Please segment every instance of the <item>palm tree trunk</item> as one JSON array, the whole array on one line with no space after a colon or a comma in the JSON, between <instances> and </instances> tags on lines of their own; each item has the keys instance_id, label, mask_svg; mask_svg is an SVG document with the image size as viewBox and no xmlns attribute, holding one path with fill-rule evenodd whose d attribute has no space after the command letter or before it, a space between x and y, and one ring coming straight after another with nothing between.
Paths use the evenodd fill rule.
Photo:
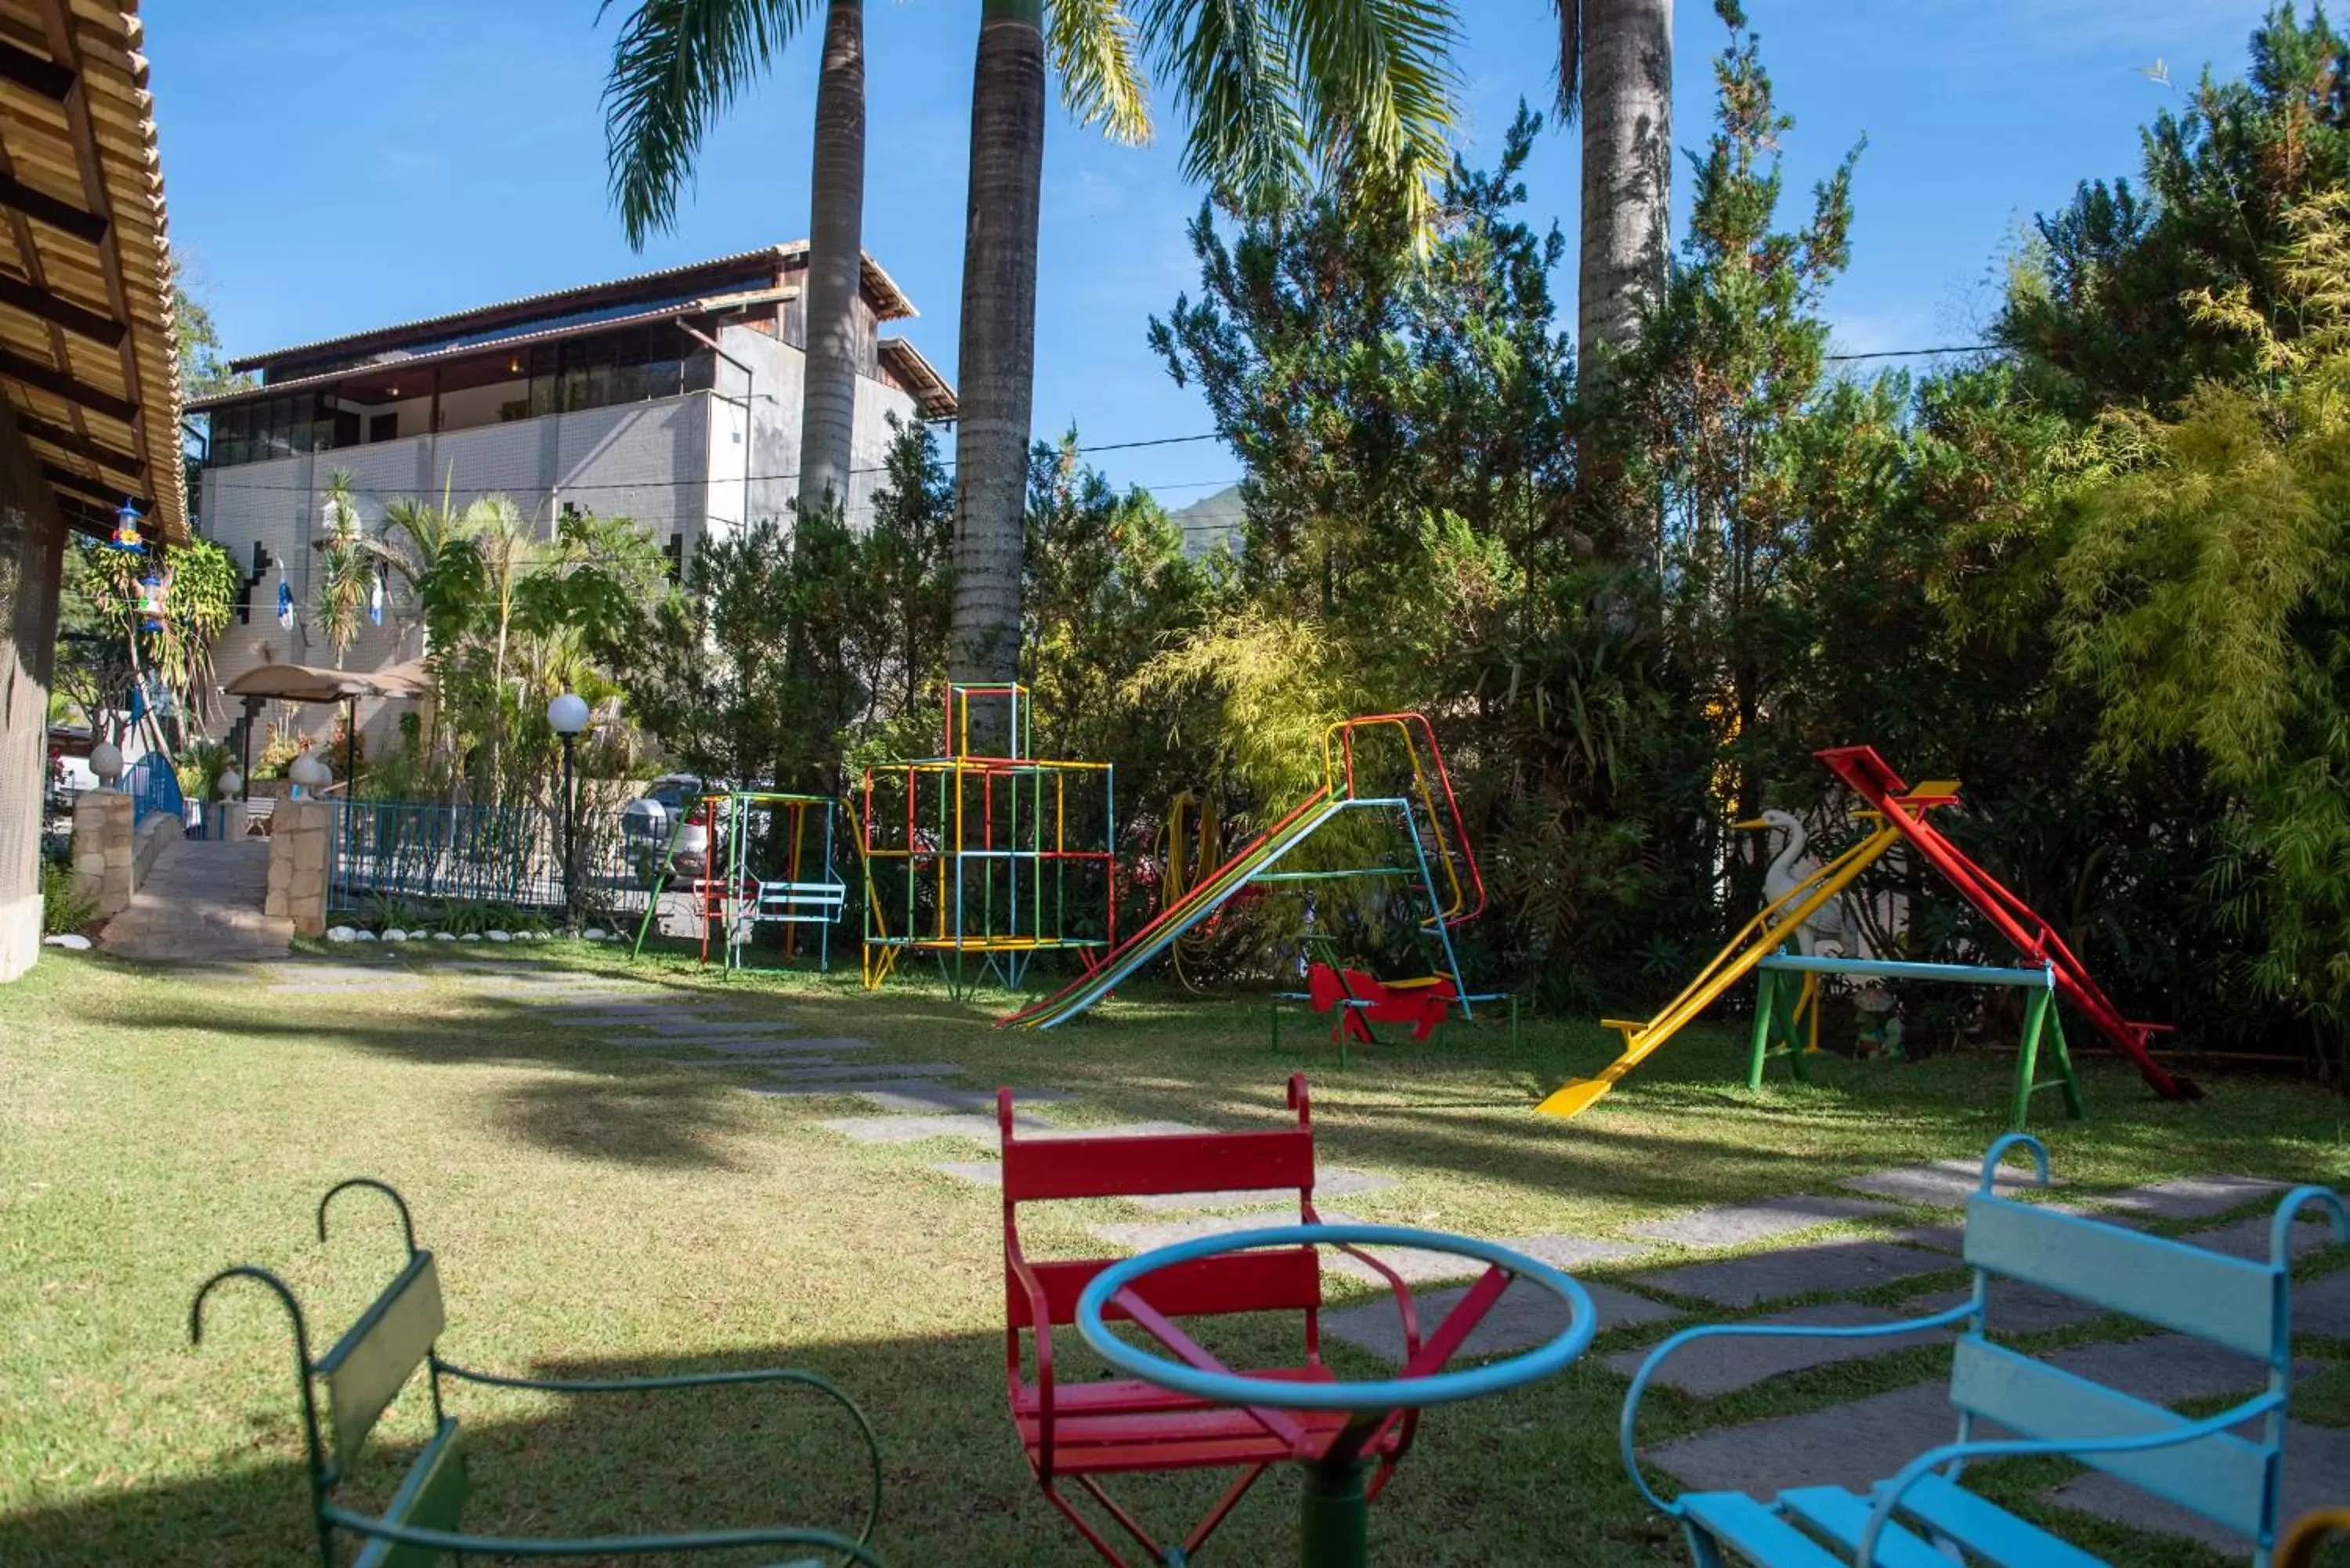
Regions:
<instances>
[{"instance_id":1,"label":"palm tree trunk","mask_svg":"<svg viewBox=\"0 0 2350 1568\"><path fill-rule=\"evenodd\" d=\"M1672 0L1584 0L1582 182L1578 296L1579 373L1587 383L1605 384L1610 365L1638 340L1643 312L1659 298L1665 272L1671 155Z\"/></svg>"},{"instance_id":2,"label":"palm tree trunk","mask_svg":"<svg viewBox=\"0 0 2350 1568\"><path fill-rule=\"evenodd\" d=\"M816 99L806 316L806 359L797 497L800 514L806 517L831 501L846 504L853 456L866 130L862 0L828 0L823 57Z\"/></svg>"},{"instance_id":3,"label":"palm tree trunk","mask_svg":"<svg viewBox=\"0 0 2350 1568\"><path fill-rule=\"evenodd\" d=\"M984 0L975 75L959 364L962 410L957 433L957 498L950 671L955 681L1003 681L1015 678L1020 641L1024 493L1033 395L1036 275L1045 78L1041 0Z\"/></svg>"}]
</instances>

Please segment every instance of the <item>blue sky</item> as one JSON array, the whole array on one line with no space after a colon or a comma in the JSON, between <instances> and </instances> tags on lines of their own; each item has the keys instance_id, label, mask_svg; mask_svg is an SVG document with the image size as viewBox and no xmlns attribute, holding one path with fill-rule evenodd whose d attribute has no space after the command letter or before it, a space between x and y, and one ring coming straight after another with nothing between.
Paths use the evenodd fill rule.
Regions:
<instances>
[{"instance_id":1,"label":"blue sky","mask_svg":"<svg viewBox=\"0 0 2350 1568\"><path fill-rule=\"evenodd\" d=\"M172 239L234 355L803 236L816 40L804 40L716 131L676 231L631 254L605 198L599 92L616 20L595 25L595 0L380 0L366 6L305 0L186 0L146 8ZM1747 0L1783 108L1798 120L1786 143L1791 218L1803 192L1861 137L1853 266L1828 300L1840 348L1855 352L1971 342L1993 300L2003 254L2033 213L2062 202L2080 178L2136 171L2138 130L2208 63L2235 76L2262 4L2210 0ZM1048 128L1040 275L1035 431L1048 436L1076 421L1088 445L1191 434L1210 429L1197 396L1174 387L1143 339L1148 319L1197 281L1183 228L1201 197L1179 176L1180 126L1166 122L1154 147L1117 148L1055 111ZM967 0L868 0L868 159L866 244L922 310L899 329L953 376L972 67L979 7ZM1461 0L1463 139L1472 160L1495 147L1520 98L1546 102L1556 38L1540 0ZM1218 442L1101 454L1104 470L1180 507L1237 475L1238 463ZM1679 0L1675 141L1701 143L1711 115L1711 60L1725 36L1709 3ZM1529 213L1566 229L1570 261L1555 286L1569 323L1578 161L1575 135L1548 133L1528 170ZM2140 72L2164 59L2178 88L2166 90Z\"/></svg>"}]
</instances>

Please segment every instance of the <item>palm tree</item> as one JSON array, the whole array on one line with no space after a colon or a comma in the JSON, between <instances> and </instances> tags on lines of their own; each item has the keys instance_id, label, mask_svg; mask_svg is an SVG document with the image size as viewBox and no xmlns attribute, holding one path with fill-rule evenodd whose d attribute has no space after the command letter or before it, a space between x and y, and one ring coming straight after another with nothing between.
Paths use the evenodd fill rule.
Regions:
<instances>
[{"instance_id":1,"label":"palm tree","mask_svg":"<svg viewBox=\"0 0 2350 1568\"><path fill-rule=\"evenodd\" d=\"M1400 202L1423 219L1430 211L1429 184L1443 171L1451 115L1451 11L1444 0L1154 0L1137 24L1116 0L1053 0L1048 19L1044 0L984 0L974 87L960 353L954 607L949 672L959 681L1006 681L1017 674L1026 461L1033 404L1035 312L1046 55L1060 74L1065 102L1086 123L1104 122L1114 138L1139 140L1150 131L1142 59L1156 65L1190 119L1183 171L1231 195L1245 211L1276 209L1298 193L1311 171L1357 181L1366 202Z\"/></svg>"},{"instance_id":2,"label":"palm tree","mask_svg":"<svg viewBox=\"0 0 2350 1568\"><path fill-rule=\"evenodd\" d=\"M1026 452L1033 400L1035 295L1047 56L1070 112L1124 141L1150 135L1145 59L1160 70L1191 119L1184 171L1257 211L1280 205L1317 172L1360 180L1366 201L1403 202L1425 216L1430 182L1442 173L1451 112L1447 0L1152 0L1137 21L1115 0L985 0L975 69L962 335L952 675L961 680L1007 680L1017 668ZM805 16L806 0L641 0L619 40L605 98L613 190L632 238L667 221L705 130L781 47ZM818 166L830 158L820 95ZM816 258L812 254L810 343L815 344Z\"/></svg>"},{"instance_id":3,"label":"palm tree","mask_svg":"<svg viewBox=\"0 0 2350 1568\"><path fill-rule=\"evenodd\" d=\"M1666 265L1671 155L1672 0L1554 0L1561 28L1557 104L1564 123L1582 117L1582 176L1577 317L1579 366L1586 383L1604 384L1609 367L1637 342L1644 315L1661 296Z\"/></svg>"},{"instance_id":4,"label":"palm tree","mask_svg":"<svg viewBox=\"0 0 2350 1568\"><path fill-rule=\"evenodd\" d=\"M458 534L472 549L479 564L481 607L491 640L492 669L490 674L491 716L485 779L492 800L504 799L500 772L506 708L507 665L518 590L537 551L537 539L514 502L504 494L492 494L471 503L457 523Z\"/></svg>"},{"instance_id":5,"label":"palm tree","mask_svg":"<svg viewBox=\"0 0 2350 1568\"><path fill-rule=\"evenodd\" d=\"M326 638L339 670L350 646L357 640L373 585L375 557L362 526L354 498L352 476L338 470L329 476L323 505L326 534L319 543L320 566L314 596L313 624Z\"/></svg>"},{"instance_id":6,"label":"palm tree","mask_svg":"<svg viewBox=\"0 0 2350 1568\"><path fill-rule=\"evenodd\" d=\"M630 244L639 249L650 234L669 229L702 138L738 93L764 72L804 23L808 0L641 0L620 30L605 93L610 188ZM804 296L806 353L796 497L802 515L847 497L852 461L865 151L862 0L828 0L816 110L807 273Z\"/></svg>"}]
</instances>

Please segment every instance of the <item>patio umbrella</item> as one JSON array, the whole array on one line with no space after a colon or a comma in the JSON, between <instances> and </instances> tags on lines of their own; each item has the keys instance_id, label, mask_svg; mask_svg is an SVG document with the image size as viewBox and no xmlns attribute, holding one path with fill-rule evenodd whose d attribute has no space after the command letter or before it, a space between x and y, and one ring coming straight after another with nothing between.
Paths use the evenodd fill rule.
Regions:
<instances>
[{"instance_id":1,"label":"patio umbrella","mask_svg":"<svg viewBox=\"0 0 2350 1568\"><path fill-rule=\"evenodd\" d=\"M224 694L244 699L247 716L244 770L249 779L251 722L265 700L296 702L338 702L347 704L346 788L350 787L355 772L356 701L364 695L411 701L424 694L431 681L420 659L380 671L366 673L279 662L265 663L240 675L222 688Z\"/></svg>"}]
</instances>

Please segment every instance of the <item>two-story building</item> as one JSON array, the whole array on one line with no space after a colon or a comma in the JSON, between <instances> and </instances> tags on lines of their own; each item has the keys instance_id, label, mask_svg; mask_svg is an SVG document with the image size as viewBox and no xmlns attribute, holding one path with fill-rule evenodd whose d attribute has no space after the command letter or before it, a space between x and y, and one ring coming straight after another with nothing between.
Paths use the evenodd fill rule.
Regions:
<instances>
[{"instance_id":1,"label":"two-story building","mask_svg":"<svg viewBox=\"0 0 2350 1568\"><path fill-rule=\"evenodd\" d=\"M764 517L787 518L795 493L804 366L806 244L798 242L240 358L231 369L261 376L260 386L191 402L190 410L209 416L198 509L201 528L250 574L246 608L213 653L224 683L261 662L333 663L333 653L308 626L331 475L348 472L363 522L374 532L390 501L446 498L454 509L492 493L509 496L543 538L568 508L637 520L681 566L705 535ZM955 394L913 345L879 328L916 312L884 270L866 257L858 304L859 353L848 519L868 514L895 417L908 421L952 418ZM419 656L421 633L394 614L346 651L345 667L371 672ZM336 710L321 704L291 715L310 732L324 733ZM359 723L373 744L394 718L362 702ZM276 614L281 580L297 610L288 629Z\"/></svg>"}]
</instances>

